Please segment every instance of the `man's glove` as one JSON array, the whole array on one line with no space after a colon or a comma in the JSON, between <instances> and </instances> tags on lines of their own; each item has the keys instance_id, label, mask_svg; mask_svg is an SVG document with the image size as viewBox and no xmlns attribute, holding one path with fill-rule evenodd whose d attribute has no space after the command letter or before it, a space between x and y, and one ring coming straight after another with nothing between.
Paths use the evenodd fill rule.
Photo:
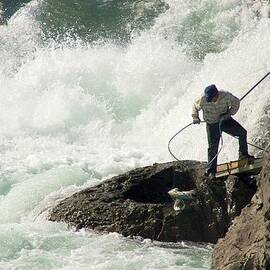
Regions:
<instances>
[{"instance_id":1,"label":"man's glove","mask_svg":"<svg viewBox=\"0 0 270 270\"><path fill-rule=\"evenodd\" d=\"M200 124L201 121L200 118L193 118L193 124Z\"/></svg>"},{"instance_id":2,"label":"man's glove","mask_svg":"<svg viewBox=\"0 0 270 270\"><path fill-rule=\"evenodd\" d=\"M221 122L230 118L232 116L228 113L223 113L225 114L220 115L220 117L219 121Z\"/></svg>"}]
</instances>

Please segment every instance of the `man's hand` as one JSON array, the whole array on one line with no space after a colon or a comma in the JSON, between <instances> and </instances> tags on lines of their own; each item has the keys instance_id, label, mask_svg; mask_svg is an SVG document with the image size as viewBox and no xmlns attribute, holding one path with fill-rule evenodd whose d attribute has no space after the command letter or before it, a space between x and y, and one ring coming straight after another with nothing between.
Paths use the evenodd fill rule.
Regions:
<instances>
[{"instance_id":1,"label":"man's hand","mask_svg":"<svg viewBox=\"0 0 270 270\"><path fill-rule=\"evenodd\" d=\"M219 121L221 122L230 118L232 116L228 113L224 113L226 114L222 114L220 117Z\"/></svg>"},{"instance_id":2,"label":"man's hand","mask_svg":"<svg viewBox=\"0 0 270 270\"><path fill-rule=\"evenodd\" d=\"M193 118L193 124L200 124L201 121L200 118Z\"/></svg>"}]
</instances>

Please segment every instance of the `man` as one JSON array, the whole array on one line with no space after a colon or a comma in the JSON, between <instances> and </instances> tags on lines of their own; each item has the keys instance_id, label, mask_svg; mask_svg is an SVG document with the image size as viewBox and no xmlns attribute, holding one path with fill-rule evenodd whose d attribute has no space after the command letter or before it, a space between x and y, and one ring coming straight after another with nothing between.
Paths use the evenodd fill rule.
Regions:
<instances>
[{"instance_id":1,"label":"man","mask_svg":"<svg viewBox=\"0 0 270 270\"><path fill-rule=\"evenodd\" d=\"M211 179L215 178L217 163L217 157L218 149L221 133L219 133L223 131L233 136L238 137L239 141L239 159L254 158L248 154L247 139L247 131L235 120L231 116L237 113L240 105L240 100L228 92L218 90L215 85L210 85L205 88L204 95L199 98L194 102L192 111L193 123L196 124L200 124L199 111L202 110L203 112L203 118L206 123L207 136L208 140L208 168L205 174Z\"/></svg>"}]
</instances>

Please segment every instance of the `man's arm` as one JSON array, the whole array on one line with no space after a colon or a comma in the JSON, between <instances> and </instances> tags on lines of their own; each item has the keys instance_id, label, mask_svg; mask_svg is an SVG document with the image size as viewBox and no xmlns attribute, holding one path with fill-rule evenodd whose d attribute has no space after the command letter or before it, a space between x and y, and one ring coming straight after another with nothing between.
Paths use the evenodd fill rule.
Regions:
<instances>
[{"instance_id":1,"label":"man's arm","mask_svg":"<svg viewBox=\"0 0 270 270\"><path fill-rule=\"evenodd\" d=\"M240 105L240 100L236 97L230 93L229 94L228 102L229 110L229 114L231 115L235 115L239 109Z\"/></svg>"},{"instance_id":2,"label":"man's arm","mask_svg":"<svg viewBox=\"0 0 270 270\"><path fill-rule=\"evenodd\" d=\"M199 120L198 123L199 121L200 123L199 112L201 109L201 96L200 98L196 99L194 103L193 102L192 110L192 114L193 122L195 121L197 124L196 120Z\"/></svg>"}]
</instances>

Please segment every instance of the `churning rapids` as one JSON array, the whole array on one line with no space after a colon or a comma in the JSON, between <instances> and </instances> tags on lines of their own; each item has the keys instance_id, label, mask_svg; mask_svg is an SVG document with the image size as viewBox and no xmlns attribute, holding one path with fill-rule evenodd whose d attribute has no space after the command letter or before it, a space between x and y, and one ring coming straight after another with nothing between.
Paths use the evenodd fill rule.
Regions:
<instances>
[{"instance_id":1,"label":"churning rapids","mask_svg":"<svg viewBox=\"0 0 270 270\"><path fill-rule=\"evenodd\" d=\"M270 70L270 30L269 7L264 1L214 0L193 1L179 0L149 0L145 1L123 0L70 1L32 0L20 7L21 1L3 2L1 15L6 22L0 27L0 270L52 269L56 270L111 269L146 270L163 269L210 269L211 247L206 245L201 246L185 243L164 246L147 240L139 241L126 239L116 234L99 235L83 231L75 232L68 230L64 224L56 224L46 221L47 213L58 201L81 189L98 183L111 176L145 165L172 160L167 150L167 142L174 133L191 121L191 104L208 84L215 83L219 88L228 90L240 97L259 79ZM270 112L269 78L245 99L236 118L247 128L249 141L260 144ZM204 125L191 128L174 141L173 150L179 159L206 160L206 141ZM224 148L220 156L220 161L237 158L237 151L232 151L237 144L233 139L225 136Z\"/></svg>"}]
</instances>

